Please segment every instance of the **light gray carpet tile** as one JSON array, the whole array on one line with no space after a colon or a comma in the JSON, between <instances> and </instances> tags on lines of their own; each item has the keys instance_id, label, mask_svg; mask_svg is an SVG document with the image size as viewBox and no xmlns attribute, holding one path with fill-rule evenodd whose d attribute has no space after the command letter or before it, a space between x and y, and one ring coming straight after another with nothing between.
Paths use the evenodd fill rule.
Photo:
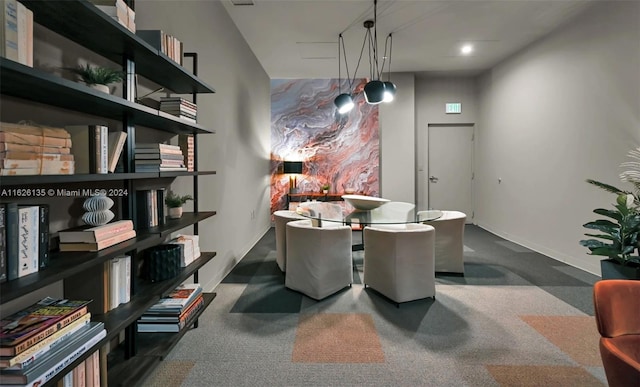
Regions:
<instances>
[{"instance_id":1,"label":"light gray carpet tile","mask_svg":"<svg viewBox=\"0 0 640 387\"><path fill-rule=\"evenodd\" d=\"M464 245L463 248L463 252L466 253L472 253L476 251L466 245Z\"/></svg>"}]
</instances>

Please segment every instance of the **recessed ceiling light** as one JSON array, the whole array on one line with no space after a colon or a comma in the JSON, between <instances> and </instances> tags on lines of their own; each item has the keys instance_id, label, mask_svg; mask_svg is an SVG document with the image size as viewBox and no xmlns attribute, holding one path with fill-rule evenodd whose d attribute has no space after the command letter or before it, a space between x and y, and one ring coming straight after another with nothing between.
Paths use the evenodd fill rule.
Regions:
<instances>
[{"instance_id":1,"label":"recessed ceiling light","mask_svg":"<svg viewBox=\"0 0 640 387\"><path fill-rule=\"evenodd\" d=\"M470 44L466 44L462 46L460 50L461 54L466 55L468 55L472 53L473 51L473 46Z\"/></svg>"}]
</instances>

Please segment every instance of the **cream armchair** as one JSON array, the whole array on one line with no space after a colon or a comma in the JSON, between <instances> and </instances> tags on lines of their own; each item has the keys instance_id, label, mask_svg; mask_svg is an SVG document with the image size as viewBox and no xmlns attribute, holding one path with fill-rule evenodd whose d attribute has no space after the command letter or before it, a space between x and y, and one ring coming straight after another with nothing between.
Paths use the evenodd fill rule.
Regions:
<instances>
[{"instance_id":1,"label":"cream armchair","mask_svg":"<svg viewBox=\"0 0 640 387\"><path fill-rule=\"evenodd\" d=\"M286 272L286 224L291 221L296 220L305 219L294 211L282 210L273 212L275 225L276 247L276 261L278 266L282 272Z\"/></svg>"},{"instance_id":2,"label":"cream armchair","mask_svg":"<svg viewBox=\"0 0 640 387\"><path fill-rule=\"evenodd\" d=\"M437 211L442 214L438 219L424 221L421 219L428 219L433 217L434 213L431 211L419 211L417 214L418 220L435 228L435 272L443 272L464 274L464 243L463 245L466 214L458 211Z\"/></svg>"},{"instance_id":3,"label":"cream armchair","mask_svg":"<svg viewBox=\"0 0 640 387\"><path fill-rule=\"evenodd\" d=\"M285 280L285 287L300 292L316 300L322 299L352 284L353 280L352 257L351 253L352 235L350 226L314 227L311 220L300 220L287 223L286 227L287 261Z\"/></svg>"},{"instance_id":4,"label":"cream armchair","mask_svg":"<svg viewBox=\"0 0 640 387\"><path fill-rule=\"evenodd\" d=\"M391 223L398 222L415 222L415 206L413 203L403 202L396 202L392 201L384 204L375 209L371 210L371 220L373 224L377 222L382 223L387 222Z\"/></svg>"},{"instance_id":5,"label":"cream armchair","mask_svg":"<svg viewBox=\"0 0 640 387\"><path fill-rule=\"evenodd\" d=\"M395 302L399 303L435 296L434 246L435 232L432 226L421 224L407 224L405 225L383 225L369 226L364 229L364 284L380 293Z\"/></svg>"}]
</instances>

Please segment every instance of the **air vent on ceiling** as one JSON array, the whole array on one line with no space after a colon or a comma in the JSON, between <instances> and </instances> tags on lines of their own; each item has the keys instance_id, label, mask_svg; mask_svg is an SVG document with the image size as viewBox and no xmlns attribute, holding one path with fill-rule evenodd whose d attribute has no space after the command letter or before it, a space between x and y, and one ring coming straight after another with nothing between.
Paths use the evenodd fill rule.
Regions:
<instances>
[{"instance_id":1,"label":"air vent on ceiling","mask_svg":"<svg viewBox=\"0 0 640 387\"><path fill-rule=\"evenodd\" d=\"M235 6L247 6L254 5L254 4L253 0L231 0L232 4Z\"/></svg>"}]
</instances>

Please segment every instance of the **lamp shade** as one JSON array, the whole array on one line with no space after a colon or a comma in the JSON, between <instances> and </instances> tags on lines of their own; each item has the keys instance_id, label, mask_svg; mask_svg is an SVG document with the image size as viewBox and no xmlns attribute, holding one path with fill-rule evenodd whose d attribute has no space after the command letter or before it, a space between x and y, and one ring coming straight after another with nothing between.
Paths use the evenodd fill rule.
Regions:
<instances>
[{"instance_id":1,"label":"lamp shade","mask_svg":"<svg viewBox=\"0 0 640 387\"><path fill-rule=\"evenodd\" d=\"M383 82L378 80L374 80L367 83L364 88L364 92L367 103L372 104L378 104L382 102L384 98L385 87Z\"/></svg>"},{"instance_id":2,"label":"lamp shade","mask_svg":"<svg viewBox=\"0 0 640 387\"><path fill-rule=\"evenodd\" d=\"M349 94L345 93L341 94L335 98L334 103L336 105L339 114L343 114L349 112L354 107L354 103L351 95Z\"/></svg>"},{"instance_id":3,"label":"lamp shade","mask_svg":"<svg viewBox=\"0 0 640 387\"><path fill-rule=\"evenodd\" d=\"M301 174L302 172L303 162L299 161L284 161L283 166L283 172L286 174Z\"/></svg>"},{"instance_id":4,"label":"lamp shade","mask_svg":"<svg viewBox=\"0 0 640 387\"><path fill-rule=\"evenodd\" d=\"M396 89L397 89L395 84L389 81L385 82L384 83L384 88L385 86L383 102L389 102L393 101L394 98L396 93Z\"/></svg>"}]
</instances>

